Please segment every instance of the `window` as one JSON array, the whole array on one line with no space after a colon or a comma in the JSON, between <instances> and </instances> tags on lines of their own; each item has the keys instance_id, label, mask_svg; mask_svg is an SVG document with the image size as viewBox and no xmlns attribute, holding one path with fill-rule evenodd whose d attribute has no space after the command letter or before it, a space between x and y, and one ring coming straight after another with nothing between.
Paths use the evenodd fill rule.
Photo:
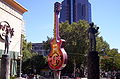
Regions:
<instances>
[{"instance_id":1,"label":"window","mask_svg":"<svg viewBox=\"0 0 120 79\"><path fill-rule=\"evenodd\" d=\"M85 17L86 15L86 5L84 3L82 6L82 16Z\"/></svg>"}]
</instances>

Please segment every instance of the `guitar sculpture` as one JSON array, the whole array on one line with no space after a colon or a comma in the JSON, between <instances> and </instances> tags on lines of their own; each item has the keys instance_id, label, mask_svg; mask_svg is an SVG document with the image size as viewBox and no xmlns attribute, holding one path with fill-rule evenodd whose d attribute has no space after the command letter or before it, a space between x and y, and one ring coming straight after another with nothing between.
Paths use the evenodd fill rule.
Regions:
<instances>
[{"instance_id":1,"label":"guitar sculpture","mask_svg":"<svg viewBox=\"0 0 120 79\"><path fill-rule=\"evenodd\" d=\"M63 46L64 48L65 40L61 39L60 40L59 31L59 24L58 17L60 10L60 3L58 2L57 1L54 5L54 37L52 41L51 42L51 50L49 55L48 56L48 61L49 67L53 70L59 70L63 69L66 65L67 58L67 54L64 49Z\"/></svg>"}]
</instances>

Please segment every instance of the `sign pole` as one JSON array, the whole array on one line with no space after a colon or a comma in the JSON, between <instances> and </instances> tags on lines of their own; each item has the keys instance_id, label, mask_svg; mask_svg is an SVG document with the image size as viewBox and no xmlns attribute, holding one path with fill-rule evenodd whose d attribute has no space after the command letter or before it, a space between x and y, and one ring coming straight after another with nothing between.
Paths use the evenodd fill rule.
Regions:
<instances>
[{"instance_id":1,"label":"sign pole","mask_svg":"<svg viewBox=\"0 0 120 79\"><path fill-rule=\"evenodd\" d=\"M54 71L54 79L60 79L61 71Z\"/></svg>"}]
</instances>

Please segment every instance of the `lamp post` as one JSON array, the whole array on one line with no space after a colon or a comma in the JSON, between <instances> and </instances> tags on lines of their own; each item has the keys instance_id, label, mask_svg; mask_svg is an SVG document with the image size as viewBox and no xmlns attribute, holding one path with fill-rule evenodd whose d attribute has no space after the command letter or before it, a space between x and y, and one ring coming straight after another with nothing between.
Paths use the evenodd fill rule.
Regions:
<instances>
[{"instance_id":1,"label":"lamp post","mask_svg":"<svg viewBox=\"0 0 120 79\"><path fill-rule=\"evenodd\" d=\"M19 72L19 76L21 79L21 75L22 63L22 55L21 55L19 56L18 57L19 61L20 59L20 65Z\"/></svg>"},{"instance_id":2,"label":"lamp post","mask_svg":"<svg viewBox=\"0 0 120 79\"><path fill-rule=\"evenodd\" d=\"M20 61L19 75L20 79L21 78L21 74L22 66L22 56L23 58L22 51L22 42L23 38L22 40L22 35L21 33L21 37L20 50L20 56L19 54L18 58Z\"/></svg>"}]
</instances>

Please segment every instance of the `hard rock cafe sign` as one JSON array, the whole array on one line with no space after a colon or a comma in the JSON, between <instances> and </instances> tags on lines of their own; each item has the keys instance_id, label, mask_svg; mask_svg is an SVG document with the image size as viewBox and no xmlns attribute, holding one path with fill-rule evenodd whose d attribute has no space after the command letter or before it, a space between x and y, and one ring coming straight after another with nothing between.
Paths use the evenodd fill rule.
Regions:
<instances>
[{"instance_id":1,"label":"hard rock cafe sign","mask_svg":"<svg viewBox=\"0 0 120 79\"><path fill-rule=\"evenodd\" d=\"M0 42L5 42L5 36L6 34L10 37L14 36L13 35L14 29L10 27L9 23L7 21L3 21L1 22L0 23Z\"/></svg>"},{"instance_id":2,"label":"hard rock cafe sign","mask_svg":"<svg viewBox=\"0 0 120 79\"><path fill-rule=\"evenodd\" d=\"M60 3L56 2L54 6L54 37L52 41L51 42L51 50L48 56L48 61L49 67L53 70L62 70L66 65L67 58L67 54L64 49L65 40L61 39L60 40L59 31L59 25L58 16L60 9Z\"/></svg>"},{"instance_id":3,"label":"hard rock cafe sign","mask_svg":"<svg viewBox=\"0 0 120 79\"><path fill-rule=\"evenodd\" d=\"M60 43L55 44L51 44L51 46L52 48L50 53L48 57L48 61L49 67L53 70L61 70L66 66L67 60L67 55L64 49L64 48L59 47L62 45L59 45L63 42L61 40ZM51 41L54 43L54 40Z\"/></svg>"}]
</instances>

